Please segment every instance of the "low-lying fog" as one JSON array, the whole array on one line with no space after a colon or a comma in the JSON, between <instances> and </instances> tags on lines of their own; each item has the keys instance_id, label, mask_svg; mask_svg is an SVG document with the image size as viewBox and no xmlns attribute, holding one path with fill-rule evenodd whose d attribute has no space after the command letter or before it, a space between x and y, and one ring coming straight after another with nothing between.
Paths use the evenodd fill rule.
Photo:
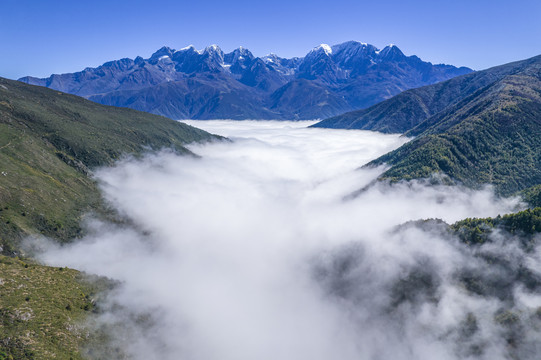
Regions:
<instances>
[{"instance_id":1,"label":"low-lying fog","mask_svg":"<svg viewBox=\"0 0 541 360\"><path fill-rule=\"evenodd\" d=\"M536 358L541 352L539 337L541 297L518 283L507 286L511 296L471 294L460 279L465 270L508 284L513 270L520 266L540 275L541 251L526 253L516 246L493 243L474 251L450 236L436 222L395 228L410 220L438 218L450 223L468 217L486 217L515 211L520 205L517 199L498 200L489 189L474 191L456 187L428 186L418 183L389 185L379 182L352 200L348 195L372 182L384 169L360 169L363 164L403 144L407 139L373 132L307 129L308 122L198 121L189 123L235 141L189 146L201 158L181 157L168 152L120 162L117 166L96 172L106 200L133 225L115 225L89 220L90 235L70 246L50 248L40 256L48 264L71 267L122 281L102 305L98 323L111 331L118 346L135 359L243 360L476 359ZM480 252L506 258L511 267L495 267ZM495 321L496 316L519 316L516 322Z\"/></svg>"}]
</instances>

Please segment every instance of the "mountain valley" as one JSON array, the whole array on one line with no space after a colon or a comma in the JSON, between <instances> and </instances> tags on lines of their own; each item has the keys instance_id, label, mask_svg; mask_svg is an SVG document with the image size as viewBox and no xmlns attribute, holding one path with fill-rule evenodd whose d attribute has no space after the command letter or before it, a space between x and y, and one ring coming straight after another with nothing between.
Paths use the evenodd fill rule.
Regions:
<instances>
[{"instance_id":1,"label":"mountain valley","mask_svg":"<svg viewBox=\"0 0 541 360\"><path fill-rule=\"evenodd\" d=\"M385 358L408 353L407 359L435 356L444 359L534 359L539 349L541 274L539 270L541 219L541 56L477 72L423 63L416 57L405 57L395 46L379 50L362 43L347 43L331 47L322 45L301 59L256 58L244 48L225 55L216 45L199 52L193 46L176 51L164 47L148 59L124 59L75 74L55 75L48 79L23 79L40 87L0 78L0 286L0 359L97 359L106 357L178 359L179 354L198 354L205 359L279 356L266 342L276 341L303 360L316 353L322 358L357 359L368 354ZM277 114L292 121L188 121L204 130L160 116L97 103L139 107L161 114L199 119L227 117L271 119ZM336 116L316 124L296 120L325 116L371 105L365 109ZM347 98L346 89L364 96ZM92 101L59 91L77 92Z\"/></svg>"}]
</instances>

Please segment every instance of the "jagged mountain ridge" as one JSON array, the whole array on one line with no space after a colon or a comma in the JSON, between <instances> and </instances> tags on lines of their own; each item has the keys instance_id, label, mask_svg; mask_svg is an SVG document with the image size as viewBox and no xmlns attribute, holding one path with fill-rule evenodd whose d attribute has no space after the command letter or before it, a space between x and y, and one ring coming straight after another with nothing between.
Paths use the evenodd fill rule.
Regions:
<instances>
[{"instance_id":1,"label":"jagged mountain ridge","mask_svg":"<svg viewBox=\"0 0 541 360\"><path fill-rule=\"evenodd\" d=\"M96 68L87 68L81 72L51 76L43 79L28 77L18 79L23 82L47 87L81 96L102 104L133 108L179 119L191 118L196 119L226 118L237 119L304 119L323 118L372 105L408 89L430 84L471 72L469 68L458 68L448 65L434 65L415 56L405 56L397 46L390 45L381 50L372 45L353 41L331 46L323 44L313 49L305 57L288 59L272 54L260 58L253 55L248 49L240 47L226 54L216 44L201 50L191 46L176 50L164 46L148 58L124 59L108 62Z\"/></svg>"}]
</instances>

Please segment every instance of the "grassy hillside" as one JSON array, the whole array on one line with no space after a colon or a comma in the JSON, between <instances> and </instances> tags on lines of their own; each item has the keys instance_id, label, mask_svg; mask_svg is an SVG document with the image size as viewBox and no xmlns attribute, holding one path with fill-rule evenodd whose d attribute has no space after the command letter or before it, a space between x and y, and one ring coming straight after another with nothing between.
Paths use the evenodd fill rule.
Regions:
<instances>
[{"instance_id":1,"label":"grassy hillside","mask_svg":"<svg viewBox=\"0 0 541 360\"><path fill-rule=\"evenodd\" d=\"M430 176L435 173L444 173L455 181L471 187L477 187L483 184L493 184L501 195L509 195L541 183L541 103L541 56L528 61L526 66L483 89L429 118L409 131L405 135L417 135L416 139L394 151L374 160L370 165L386 163L393 166L381 176L393 180L422 178Z\"/></svg>"},{"instance_id":2,"label":"grassy hillside","mask_svg":"<svg viewBox=\"0 0 541 360\"><path fill-rule=\"evenodd\" d=\"M0 245L4 254L14 253L18 239L27 234L40 233L61 241L66 241L80 234L80 219L87 211L103 211L95 183L89 177L92 168L111 164L125 154L136 154L148 149L172 148L181 153L189 153L183 145L191 142L212 139L211 135L201 130L158 116L132 110L104 106L77 97L41 87L33 86L0 78Z\"/></svg>"},{"instance_id":3,"label":"grassy hillside","mask_svg":"<svg viewBox=\"0 0 541 360\"><path fill-rule=\"evenodd\" d=\"M365 109L350 112L324 120L314 125L314 127L372 130L387 133L404 133L437 114L484 90L507 76L517 73L540 61L541 56L529 59L511 63L457 77L443 82L402 92L388 100L384 101Z\"/></svg>"},{"instance_id":4,"label":"grassy hillside","mask_svg":"<svg viewBox=\"0 0 541 360\"><path fill-rule=\"evenodd\" d=\"M95 284L88 283L80 272L71 269L42 266L34 263L0 255L0 283L2 290L0 298L0 360L15 359L81 359L80 349L89 336L88 331L84 329L83 323L94 306L93 296L97 289Z\"/></svg>"}]
</instances>

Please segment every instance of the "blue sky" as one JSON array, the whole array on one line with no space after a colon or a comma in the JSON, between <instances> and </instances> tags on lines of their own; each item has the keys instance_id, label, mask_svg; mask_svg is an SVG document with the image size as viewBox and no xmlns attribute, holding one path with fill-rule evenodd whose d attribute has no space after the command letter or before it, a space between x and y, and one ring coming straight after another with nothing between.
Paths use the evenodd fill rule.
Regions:
<instances>
[{"instance_id":1,"label":"blue sky","mask_svg":"<svg viewBox=\"0 0 541 360\"><path fill-rule=\"evenodd\" d=\"M146 58L163 45L178 49L190 44L200 48L216 43L226 52L241 45L248 48L258 57L273 52L284 57L303 56L313 47L321 43L335 44L349 40L357 40L375 45L380 48L391 43L398 45L406 55L417 55L426 61L464 66L480 69L541 54L541 1L537 0L458 0L450 1L400 0L360 1L338 0L275 0L267 2L251 0L168 1L164 0L144 1L99 0L95 1L35 0L0 0L0 32L3 47L0 56L0 76L14 78L30 75L43 77L55 73L72 72L99 65L110 60L140 55Z\"/></svg>"}]
</instances>

